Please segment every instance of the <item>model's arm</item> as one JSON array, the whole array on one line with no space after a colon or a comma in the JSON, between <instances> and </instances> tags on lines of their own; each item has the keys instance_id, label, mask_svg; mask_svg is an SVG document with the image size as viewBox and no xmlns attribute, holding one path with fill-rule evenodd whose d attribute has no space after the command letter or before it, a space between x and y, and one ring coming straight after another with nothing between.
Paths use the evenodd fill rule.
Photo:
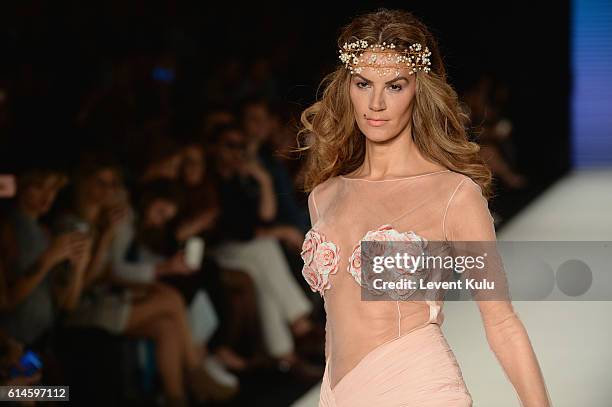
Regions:
<instances>
[{"instance_id":1,"label":"model's arm","mask_svg":"<svg viewBox=\"0 0 612 407\"><path fill-rule=\"evenodd\" d=\"M486 300L477 300L489 346L501 365L507 377L514 387L523 407L547 407L552 406L539 364L524 326L513 308L510 298L498 294L503 292L508 286L496 286L496 295ZM455 241L494 242L496 238L493 222L485 199L478 185L470 180L465 180L456 191L448 207L444 225L445 233L448 240ZM496 267L497 262L487 262L492 279L498 284L506 282L502 267ZM493 247L486 244L482 247Z\"/></svg>"},{"instance_id":2,"label":"model's arm","mask_svg":"<svg viewBox=\"0 0 612 407\"><path fill-rule=\"evenodd\" d=\"M318 210L315 199L315 192L314 190L309 193L307 201L308 204L308 208L311 224L312 227L318 220L319 216ZM326 362L331 354L331 336L332 334L331 329L331 325L326 317L325 328L325 338L324 351Z\"/></svg>"}]
</instances>

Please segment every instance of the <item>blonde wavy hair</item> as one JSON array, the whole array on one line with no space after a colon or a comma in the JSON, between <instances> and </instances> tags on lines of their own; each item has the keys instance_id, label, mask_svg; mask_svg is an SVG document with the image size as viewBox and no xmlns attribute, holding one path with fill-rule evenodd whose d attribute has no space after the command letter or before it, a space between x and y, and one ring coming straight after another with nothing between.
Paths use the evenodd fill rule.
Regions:
<instances>
[{"instance_id":1,"label":"blonde wavy hair","mask_svg":"<svg viewBox=\"0 0 612 407\"><path fill-rule=\"evenodd\" d=\"M413 138L421 153L431 161L468 176L479 185L485 198L490 199L492 195L492 174L479 154L480 146L476 143L468 140L467 129L470 119L464 104L460 102L457 93L447 82L446 72L440 55L437 43L425 25L408 11L381 9L356 17L341 30L337 45L364 39L370 43L395 43L398 48L406 48L411 44L417 42L427 46L431 52L431 71L426 73L420 71L416 73L416 90L411 120ZM349 93L351 74L340 62L336 70L325 76L319 87L324 87L322 98L301 113L296 152L308 151L303 173L304 191L309 192L317 185L334 176L350 173L362 164L365 154L365 138L357 126Z\"/></svg>"}]
</instances>

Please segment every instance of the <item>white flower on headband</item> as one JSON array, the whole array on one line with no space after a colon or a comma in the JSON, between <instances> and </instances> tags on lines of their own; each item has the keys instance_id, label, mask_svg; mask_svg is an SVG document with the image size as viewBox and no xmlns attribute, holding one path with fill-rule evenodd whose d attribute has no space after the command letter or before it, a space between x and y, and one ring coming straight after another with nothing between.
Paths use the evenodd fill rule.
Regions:
<instances>
[{"instance_id":1,"label":"white flower on headband","mask_svg":"<svg viewBox=\"0 0 612 407\"><path fill-rule=\"evenodd\" d=\"M393 66L396 70L396 76L399 76L399 68L410 68L409 75L418 71L429 72L431 63L429 58L431 53L426 46L424 49L420 43L415 43L403 50L397 50L395 44L383 42L382 44L369 44L364 40L359 40L349 43L345 43L339 51L339 58L351 74L356 73L360 73L364 67L372 67L382 76L390 73ZM369 58L362 58L362 54L367 51L373 52Z\"/></svg>"}]
</instances>

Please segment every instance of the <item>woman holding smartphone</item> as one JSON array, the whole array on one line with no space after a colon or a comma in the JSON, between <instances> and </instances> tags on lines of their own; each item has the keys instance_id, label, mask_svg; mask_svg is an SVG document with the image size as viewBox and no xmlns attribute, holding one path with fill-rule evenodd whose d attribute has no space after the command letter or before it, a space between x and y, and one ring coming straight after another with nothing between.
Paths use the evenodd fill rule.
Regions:
<instances>
[{"instance_id":1,"label":"woman holding smartphone","mask_svg":"<svg viewBox=\"0 0 612 407\"><path fill-rule=\"evenodd\" d=\"M170 259L144 265L127 265L120 278L114 267L124 265L113 261L113 245L126 236L119 236L121 229L130 221L127 195L124 191L119 167L112 159L98 153L94 155L84 154L75 177L75 185L72 203L58 219L57 224L59 229L68 228L87 229L94 242L84 278L84 291L79 300L78 305L68 317L66 323L78 326L97 326L111 333L150 339L155 343L156 360L167 404L172 405L182 405L187 399L185 382L196 399L202 401L211 399L224 400L235 395L236 387L215 382L203 364L204 356L202 349L193 339L184 301L178 292L170 286L156 281L156 276L194 272L185 263L182 253ZM150 272L151 280L142 280L142 273ZM135 274L135 278L130 280L130 273Z\"/></svg>"}]
</instances>

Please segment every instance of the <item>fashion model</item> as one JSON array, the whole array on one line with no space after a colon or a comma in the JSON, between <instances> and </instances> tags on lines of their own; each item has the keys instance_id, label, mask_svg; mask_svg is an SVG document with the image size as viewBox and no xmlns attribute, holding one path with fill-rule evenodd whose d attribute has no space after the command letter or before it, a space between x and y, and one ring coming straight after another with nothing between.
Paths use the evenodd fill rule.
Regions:
<instances>
[{"instance_id":1,"label":"fashion model","mask_svg":"<svg viewBox=\"0 0 612 407\"><path fill-rule=\"evenodd\" d=\"M342 29L338 42L340 65L324 79L325 88L322 98L302 113L302 134L307 137L308 158L304 176L312 227L308 232L302 248L303 275L313 291L320 293L324 300L326 315L325 371L320 394L319 406L472 406L472 400L455 357L440 328L443 320L442 300L414 301L402 300L368 301L362 299L361 242L419 240L446 242L460 241L493 242L497 239L487 202L491 192L491 174L478 155L479 146L468 140L465 129L468 117L462 110L455 91L448 83L436 42L426 27L409 12L382 9L357 17ZM509 299L477 302L489 345L515 389L522 406L543 407L551 405L542 374L527 333Z\"/></svg>"}]
</instances>

